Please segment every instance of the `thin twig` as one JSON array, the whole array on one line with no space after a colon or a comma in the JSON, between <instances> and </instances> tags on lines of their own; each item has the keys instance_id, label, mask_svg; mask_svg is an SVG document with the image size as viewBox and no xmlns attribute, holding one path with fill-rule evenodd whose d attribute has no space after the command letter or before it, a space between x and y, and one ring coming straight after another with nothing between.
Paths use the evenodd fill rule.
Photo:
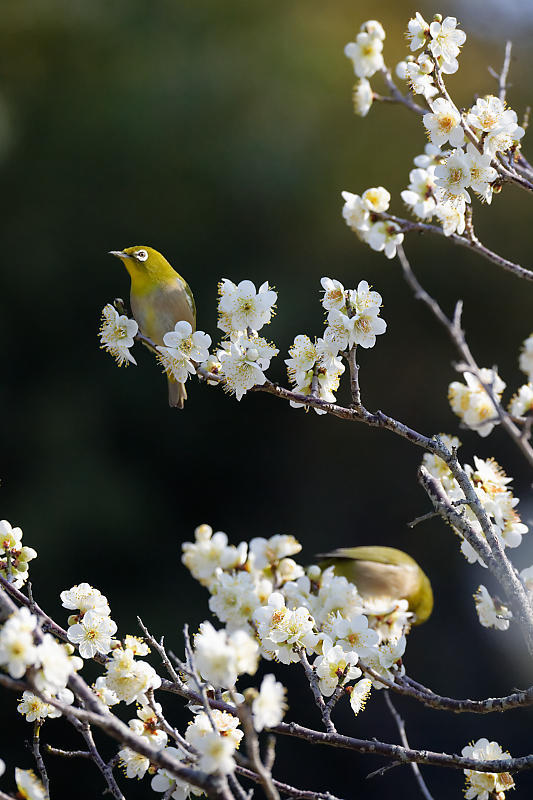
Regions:
<instances>
[{"instance_id":1,"label":"thin twig","mask_svg":"<svg viewBox=\"0 0 533 800\"><path fill-rule=\"evenodd\" d=\"M383 694L387 705L397 726L403 746L408 748L409 744L406 733L404 722L391 701L388 691L384 690ZM424 799L425 800L434 800L422 776L418 764L411 763L411 767L415 776L416 781Z\"/></svg>"},{"instance_id":2,"label":"thin twig","mask_svg":"<svg viewBox=\"0 0 533 800\"><path fill-rule=\"evenodd\" d=\"M280 793L291 797L300 798L303 800L340 800L328 792L324 793L301 789L289 785L280 781L273 779L273 783L275 787ZM245 767L237 766L236 771L243 776L256 783L260 783L260 779L258 775L251 770Z\"/></svg>"},{"instance_id":3,"label":"thin twig","mask_svg":"<svg viewBox=\"0 0 533 800\"><path fill-rule=\"evenodd\" d=\"M79 758L92 759L92 755L89 751L79 750L65 750L46 744L45 747L45 751L47 754L54 755L59 757L68 758Z\"/></svg>"},{"instance_id":4,"label":"thin twig","mask_svg":"<svg viewBox=\"0 0 533 800\"><path fill-rule=\"evenodd\" d=\"M125 796L122 793L114 777L112 769L102 758L95 744L91 728L89 723L84 723L79 729L88 747L92 759L104 777L111 795L118 800L125 800Z\"/></svg>"},{"instance_id":5,"label":"thin twig","mask_svg":"<svg viewBox=\"0 0 533 800\"><path fill-rule=\"evenodd\" d=\"M37 720L34 722L32 744L32 750L38 771L44 788L47 799L50 795L49 780L46 768L40 749L40 729L42 725L42 721Z\"/></svg>"},{"instance_id":6,"label":"thin twig","mask_svg":"<svg viewBox=\"0 0 533 800\"><path fill-rule=\"evenodd\" d=\"M502 103L505 102L507 89L508 87L507 80L510 67L512 50L512 41L508 40L505 47L505 52L503 65L499 77L499 98Z\"/></svg>"},{"instance_id":7,"label":"thin twig","mask_svg":"<svg viewBox=\"0 0 533 800\"><path fill-rule=\"evenodd\" d=\"M160 656L163 663L174 682L178 684L183 683L175 670L164 648L163 637L159 643L148 630L139 616L138 615L137 619L146 639L147 639L149 643L156 651Z\"/></svg>"},{"instance_id":8,"label":"thin twig","mask_svg":"<svg viewBox=\"0 0 533 800\"><path fill-rule=\"evenodd\" d=\"M378 96L374 98L379 100L383 99L403 104L410 110L417 114L422 115L427 113L427 109L425 109L416 103L410 94L404 95L397 87L392 77L390 69L385 66L381 70L388 88L391 93L391 98L382 98Z\"/></svg>"}]
</instances>

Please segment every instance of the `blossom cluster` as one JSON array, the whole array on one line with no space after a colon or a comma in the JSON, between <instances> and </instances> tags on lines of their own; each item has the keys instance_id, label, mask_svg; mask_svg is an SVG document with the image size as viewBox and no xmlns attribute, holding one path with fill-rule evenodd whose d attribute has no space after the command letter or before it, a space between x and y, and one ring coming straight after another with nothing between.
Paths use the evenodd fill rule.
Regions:
<instances>
[{"instance_id":1,"label":"blossom cluster","mask_svg":"<svg viewBox=\"0 0 533 800\"><path fill-rule=\"evenodd\" d=\"M45 700L40 699L30 691L25 692L18 709L29 720L41 719L60 716L60 712L47 700L57 700L65 704L73 704L74 697L67 685L70 675L81 667L82 660L72 655L73 649L68 646L62 645L49 633L42 633L38 625L37 617L26 608L22 607L10 615L0 631L0 665L15 679L23 678L27 672L31 669L33 685L43 694Z\"/></svg>"},{"instance_id":2,"label":"blossom cluster","mask_svg":"<svg viewBox=\"0 0 533 800\"><path fill-rule=\"evenodd\" d=\"M225 627L217 631L208 623L203 623L195 639L196 659L201 666L201 675L215 687L230 688L237 674L247 671L253 674L258 657L291 665L309 657L321 693L328 698L339 687L346 685L355 714L362 710L372 685L383 689L383 684L376 675L362 678L361 662L386 680L403 673L402 659L412 618L407 601L389 597L370 597L360 593L355 585L342 576L336 575L333 567L310 566L305 569L292 558L301 550L301 545L293 536L277 534L268 539L258 537L237 546L229 544L227 535L202 524L195 532L195 542L184 542L182 561L190 571L210 592L209 607Z\"/></svg>"},{"instance_id":3,"label":"blossom cluster","mask_svg":"<svg viewBox=\"0 0 533 800\"><path fill-rule=\"evenodd\" d=\"M421 118L430 141L425 153L415 158L415 169L410 171L408 188L401 192L405 204L417 219L428 222L435 217L442 227L445 236L464 233L466 224L466 204L471 202L470 189L484 202L490 203L494 191L500 189L496 158L502 154L514 155L525 132L518 122L516 112L497 96L489 95L477 98L475 103L463 113L458 109L445 89L442 76L458 71L458 57L467 35L459 29L456 17L444 17L438 13L429 24L418 11L408 24L407 37L412 54L396 66L396 75L406 81L411 92L424 98L428 108ZM388 75L382 53L385 33L379 22L367 21L354 41L345 46L345 54L352 60L355 73L360 79L353 91L354 110L361 116L366 116L376 96L367 80L380 70ZM392 258L403 236L398 225L383 215L388 208L390 197L377 208L369 208L363 197L343 191L345 202L343 216L358 236L372 248Z\"/></svg>"},{"instance_id":4,"label":"blossom cluster","mask_svg":"<svg viewBox=\"0 0 533 800\"><path fill-rule=\"evenodd\" d=\"M373 187L366 190L362 196L346 191L341 192L344 202L342 213L347 225L355 232L360 240L366 243L374 250L382 253L389 259L395 258L397 248L403 241L403 236L397 223L376 216L388 211L390 201L390 193L383 187Z\"/></svg>"},{"instance_id":5,"label":"blossom cluster","mask_svg":"<svg viewBox=\"0 0 533 800\"><path fill-rule=\"evenodd\" d=\"M138 332L138 325L136 321L118 312L114 306L108 303L102 310L102 320L99 332L100 336L101 348L106 350L116 359L118 366L127 365L130 363L137 364L129 349L134 345L134 338Z\"/></svg>"},{"instance_id":6,"label":"blossom cluster","mask_svg":"<svg viewBox=\"0 0 533 800\"><path fill-rule=\"evenodd\" d=\"M458 381L451 382L448 389L448 397L452 410L458 415L465 426L477 431L480 436L487 437L500 420L502 395L506 385L495 369L482 368L477 375L467 372L463 373L465 383ZM520 386L510 400L507 408L509 413L521 421L533 412L533 334L524 341L519 359L519 365L528 377L528 382Z\"/></svg>"},{"instance_id":7,"label":"blossom cluster","mask_svg":"<svg viewBox=\"0 0 533 800\"><path fill-rule=\"evenodd\" d=\"M320 281L324 291L322 304L327 313L327 324L323 337L313 342L308 335L301 334L296 336L289 352L290 358L285 360L289 377L295 392L308 396L314 396L328 402L335 402L335 393L345 368L340 357L341 353L359 345L364 348L372 348L375 344L377 335L384 333L386 329L386 322L379 316L382 303L382 297L370 288L366 281L360 281L357 288L346 290L338 280L325 277ZM306 404L291 400L290 405L294 407L301 407ZM315 406L316 413L325 414L325 410Z\"/></svg>"},{"instance_id":8,"label":"blossom cluster","mask_svg":"<svg viewBox=\"0 0 533 800\"><path fill-rule=\"evenodd\" d=\"M505 792L515 787L513 777L508 772L496 773L484 772L464 769L467 787L465 791L465 800L488 800L493 797L499 800L504 800ZM511 758L510 754L502 750L501 746L496 742L489 742L485 737L461 749L461 756L479 761L498 760L507 760Z\"/></svg>"},{"instance_id":9,"label":"blossom cluster","mask_svg":"<svg viewBox=\"0 0 533 800\"><path fill-rule=\"evenodd\" d=\"M29 562L37 557L37 552L31 547L22 544L22 539L23 533L20 527L13 528L7 520L0 520L0 575L17 588L21 588L27 580L29 575L28 568Z\"/></svg>"},{"instance_id":10,"label":"blossom cluster","mask_svg":"<svg viewBox=\"0 0 533 800\"><path fill-rule=\"evenodd\" d=\"M270 322L274 313L277 295L266 281L257 289L251 280L244 280L237 284L226 278L219 283L218 326L228 338L221 343L215 357L211 357L202 365L207 372L222 377L224 381L224 389L240 400L249 390L266 382L265 371L269 368L271 359L280 351L257 332Z\"/></svg>"},{"instance_id":11,"label":"blossom cluster","mask_svg":"<svg viewBox=\"0 0 533 800\"><path fill-rule=\"evenodd\" d=\"M516 548L521 544L522 536L528 532L528 528L521 520L515 508L519 501L513 494L509 485L513 481L495 460L491 458L485 460L474 456L474 466L464 465L464 469L473 486L477 497L494 527L496 535L502 547ZM423 458L424 465L429 472L442 483L444 489L451 501L462 508L462 514L477 534L484 539L484 534L477 518L468 504L464 494L445 462L437 456L425 454ZM486 566L480 556L469 543L456 531L462 540L461 550L470 563L479 563ZM440 438L448 448L458 448L461 444L457 438L441 434Z\"/></svg>"}]
</instances>

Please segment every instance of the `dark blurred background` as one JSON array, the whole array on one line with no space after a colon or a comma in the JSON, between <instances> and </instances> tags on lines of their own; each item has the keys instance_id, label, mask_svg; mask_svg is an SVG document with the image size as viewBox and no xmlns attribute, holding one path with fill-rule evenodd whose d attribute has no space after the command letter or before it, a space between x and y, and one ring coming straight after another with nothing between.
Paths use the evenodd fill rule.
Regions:
<instances>
[{"instance_id":1,"label":"dark blurred background","mask_svg":"<svg viewBox=\"0 0 533 800\"><path fill-rule=\"evenodd\" d=\"M486 66L500 66L506 37L515 40L509 100L520 116L531 99L533 3L451 2L446 8L404 2L245 0L114 0L3 0L0 30L0 111L2 286L0 324L0 403L2 410L1 515L24 529L24 541L40 552L31 570L35 596L64 625L59 592L87 580L107 595L121 634L137 632L136 615L180 653L183 622L195 626L208 616L207 596L180 564L180 547L201 521L226 532L232 542L289 531L302 540L304 563L323 547L375 543L397 546L414 554L432 578L437 602L432 619L411 635L405 660L410 674L438 692L458 697L500 696L533 681L518 631L499 633L480 628L471 596L480 582L496 589L487 572L467 564L451 531L436 520L409 530L405 524L430 508L415 479L421 452L392 435L290 408L271 397L254 393L238 403L218 390L191 382L184 412L168 409L165 381L149 354L137 348L139 367L120 371L98 345L97 333L102 305L129 292L128 274L106 251L134 244L153 244L189 281L198 303L198 326L216 339L216 289L219 278L267 280L279 291L278 313L267 333L280 349L269 376L285 381L283 358L296 333L321 334L320 277L328 275L351 287L364 277L383 295L388 334L360 356L363 399L370 409L380 408L428 434L459 429L445 397L455 354L444 334L403 283L398 265L362 246L342 221L340 192L384 184L393 194L392 210L403 212L399 194L426 140L420 121L402 107L374 106L365 121L351 112L352 67L342 50L366 19L378 18L386 28L385 57L391 66L405 56L404 30L413 12L456 14L468 34L459 72L448 81L459 106L496 88ZM518 346L533 328L530 286L447 241L411 238L405 248L420 279L449 312L459 296L465 301L464 321L471 346L481 365L497 364L511 394L524 379L517 367ZM326 750L280 741L278 777L308 788L367 799L416 795L413 777L405 766L366 782L363 776L381 766L379 759ZM455 752L482 735L497 740L515 756L531 751L531 712L523 710L501 715L453 717L398 700L412 746ZM510 187L488 209L475 202L477 233L487 245L531 267L531 198ZM524 522L531 521L530 479L518 455L498 429L487 439L462 431L463 458L495 456L513 477ZM31 767L33 757L18 744L32 729L15 711L15 698L3 696L0 753L9 766L1 788L11 791L13 766ZM98 797L105 786L92 765L49 760L53 797L80 797ZM339 712L346 733L399 741L383 699L377 692L362 716ZM295 667L277 672L289 688L290 716L313 726L320 723ZM424 771L436 798L460 795L463 775L431 768ZM76 748L81 745L60 721L46 724L43 739ZM147 782L121 781L130 798L152 796ZM533 563L533 548L527 536L514 561L520 569ZM531 797L532 778L522 775L515 797Z\"/></svg>"}]
</instances>

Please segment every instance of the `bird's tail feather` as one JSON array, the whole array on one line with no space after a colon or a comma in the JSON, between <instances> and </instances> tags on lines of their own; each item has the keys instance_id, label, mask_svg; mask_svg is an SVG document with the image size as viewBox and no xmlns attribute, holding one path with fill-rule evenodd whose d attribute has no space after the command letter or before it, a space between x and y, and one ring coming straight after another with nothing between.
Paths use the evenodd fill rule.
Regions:
<instances>
[{"instance_id":1,"label":"bird's tail feather","mask_svg":"<svg viewBox=\"0 0 533 800\"><path fill-rule=\"evenodd\" d=\"M185 384L168 380L168 390L169 406L183 409L185 401L187 398L187 393L184 385Z\"/></svg>"}]
</instances>

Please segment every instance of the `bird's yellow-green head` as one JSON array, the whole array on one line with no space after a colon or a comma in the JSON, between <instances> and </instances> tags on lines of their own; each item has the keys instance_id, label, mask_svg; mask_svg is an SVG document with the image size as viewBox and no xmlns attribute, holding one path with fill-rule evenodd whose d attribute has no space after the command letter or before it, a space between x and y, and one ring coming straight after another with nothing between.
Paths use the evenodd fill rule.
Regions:
<instances>
[{"instance_id":1,"label":"bird's yellow-green head","mask_svg":"<svg viewBox=\"0 0 533 800\"><path fill-rule=\"evenodd\" d=\"M336 574L343 576L356 585L362 596L385 595L395 599L406 599L409 604L409 609L415 616L413 624L417 625L426 621L433 611L433 594L431 584L428 578L414 559L406 553L398 549L381 546L362 546L350 548L342 548L320 555L326 559L319 565L323 568L333 565Z\"/></svg>"},{"instance_id":2,"label":"bird's yellow-green head","mask_svg":"<svg viewBox=\"0 0 533 800\"><path fill-rule=\"evenodd\" d=\"M152 247L141 245L143 246L132 246L119 251L110 251L111 254L121 259L136 286L140 289L143 285L152 286L156 283L165 283L176 278L177 274L164 256Z\"/></svg>"}]
</instances>

